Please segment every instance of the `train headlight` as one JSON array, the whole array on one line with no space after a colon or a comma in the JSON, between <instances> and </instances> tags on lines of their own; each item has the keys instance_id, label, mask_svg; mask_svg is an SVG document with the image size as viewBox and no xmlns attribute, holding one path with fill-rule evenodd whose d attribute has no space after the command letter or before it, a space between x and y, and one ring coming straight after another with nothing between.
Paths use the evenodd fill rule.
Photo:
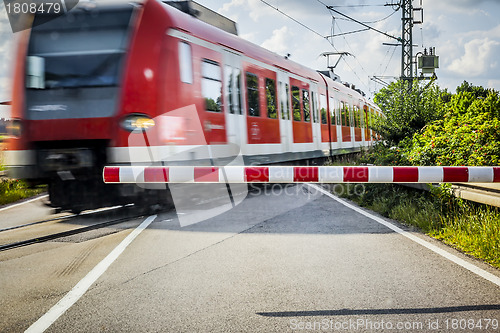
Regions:
<instances>
[{"instance_id":1,"label":"train headlight","mask_svg":"<svg viewBox=\"0 0 500 333\"><path fill-rule=\"evenodd\" d=\"M22 125L21 120L17 119L14 119L9 122L6 129L8 134L11 136L16 137L20 137L22 132Z\"/></svg>"},{"instance_id":2,"label":"train headlight","mask_svg":"<svg viewBox=\"0 0 500 333\"><path fill-rule=\"evenodd\" d=\"M155 126L155 122L153 119L146 115L140 115L134 114L136 115L130 115L125 118L122 122L122 127L126 130L131 132L136 131L145 131Z\"/></svg>"}]
</instances>

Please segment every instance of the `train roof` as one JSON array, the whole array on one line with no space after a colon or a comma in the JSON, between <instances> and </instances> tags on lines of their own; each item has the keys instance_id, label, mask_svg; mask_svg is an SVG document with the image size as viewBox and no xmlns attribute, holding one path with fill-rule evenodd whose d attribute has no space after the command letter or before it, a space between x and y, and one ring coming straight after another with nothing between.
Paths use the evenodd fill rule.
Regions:
<instances>
[{"instance_id":1,"label":"train roof","mask_svg":"<svg viewBox=\"0 0 500 333\"><path fill-rule=\"evenodd\" d=\"M341 92L352 96L358 99L366 100L359 92L345 86L339 82L335 82L330 78L314 70L293 61L239 37L204 22L196 19L192 16L164 3L164 6L172 22L172 27L199 38L218 44L256 60L276 67L282 70L293 73L316 82L327 81L328 85ZM157 0L147 0L151 2Z\"/></svg>"},{"instance_id":2,"label":"train roof","mask_svg":"<svg viewBox=\"0 0 500 333\"><path fill-rule=\"evenodd\" d=\"M149 2L155 2L160 3L168 16L168 20L173 28L191 35L198 38L214 43L239 53L256 60L278 68L287 72L293 73L316 82L326 81L328 86L344 94L349 95L356 99L368 102L362 94L338 81L334 81L329 77L301 64L300 64L257 45L238 36L198 19L191 15L182 11L168 3L170 1L154 0L137 0L133 2L128 1L106 0L102 0L97 3L92 1L80 1L76 7L84 9L87 7L91 9L97 5L101 9L112 7L137 6L145 5Z\"/></svg>"}]
</instances>

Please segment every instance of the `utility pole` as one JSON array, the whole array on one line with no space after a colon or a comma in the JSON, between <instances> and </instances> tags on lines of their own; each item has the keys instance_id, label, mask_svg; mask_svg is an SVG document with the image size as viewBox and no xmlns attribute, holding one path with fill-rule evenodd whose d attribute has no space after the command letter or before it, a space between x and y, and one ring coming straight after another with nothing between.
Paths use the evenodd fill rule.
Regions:
<instances>
[{"instance_id":1,"label":"utility pole","mask_svg":"<svg viewBox=\"0 0 500 333\"><path fill-rule=\"evenodd\" d=\"M402 12L402 32L401 43L402 47L401 78L404 81L409 82L410 86L410 90L413 80L413 41L412 37L413 23L413 9L412 0L400 0Z\"/></svg>"}]
</instances>

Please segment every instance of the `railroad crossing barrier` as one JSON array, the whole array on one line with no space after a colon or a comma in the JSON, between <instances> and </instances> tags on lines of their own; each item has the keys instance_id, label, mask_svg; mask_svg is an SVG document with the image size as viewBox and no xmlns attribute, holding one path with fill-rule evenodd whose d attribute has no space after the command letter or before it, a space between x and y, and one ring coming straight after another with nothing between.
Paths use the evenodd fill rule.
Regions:
<instances>
[{"instance_id":1,"label":"railroad crossing barrier","mask_svg":"<svg viewBox=\"0 0 500 333\"><path fill-rule=\"evenodd\" d=\"M104 182L109 184L118 183L470 183L500 183L500 167L469 167L465 166L449 167L430 166L426 167L386 166L221 166L217 167L195 166L105 166L103 173Z\"/></svg>"}]
</instances>

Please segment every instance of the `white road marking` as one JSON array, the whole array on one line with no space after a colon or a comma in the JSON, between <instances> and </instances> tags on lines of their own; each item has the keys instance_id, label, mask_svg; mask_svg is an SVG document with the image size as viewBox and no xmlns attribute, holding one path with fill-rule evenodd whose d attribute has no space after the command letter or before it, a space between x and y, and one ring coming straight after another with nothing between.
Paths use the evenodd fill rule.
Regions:
<instances>
[{"instance_id":1,"label":"white road marking","mask_svg":"<svg viewBox=\"0 0 500 333\"><path fill-rule=\"evenodd\" d=\"M19 206L25 204L42 199L48 197L48 195L45 195L32 199L19 203L15 204L2 208L0 208L0 211L2 211Z\"/></svg>"},{"instance_id":2,"label":"white road marking","mask_svg":"<svg viewBox=\"0 0 500 333\"><path fill-rule=\"evenodd\" d=\"M419 244L468 270L500 287L500 278L452 254L420 238L410 233L405 231L398 227L353 205L343 200L320 187L312 184L305 184L321 192L347 207L352 209L361 214L379 223Z\"/></svg>"},{"instance_id":3,"label":"white road marking","mask_svg":"<svg viewBox=\"0 0 500 333\"><path fill-rule=\"evenodd\" d=\"M146 219L133 231L115 248L80 281L56 304L45 314L29 327L25 332L43 332L48 328L75 303L80 299L91 286L110 266L121 254L136 237L154 221L157 215L152 215Z\"/></svg>"}]
</instances>

